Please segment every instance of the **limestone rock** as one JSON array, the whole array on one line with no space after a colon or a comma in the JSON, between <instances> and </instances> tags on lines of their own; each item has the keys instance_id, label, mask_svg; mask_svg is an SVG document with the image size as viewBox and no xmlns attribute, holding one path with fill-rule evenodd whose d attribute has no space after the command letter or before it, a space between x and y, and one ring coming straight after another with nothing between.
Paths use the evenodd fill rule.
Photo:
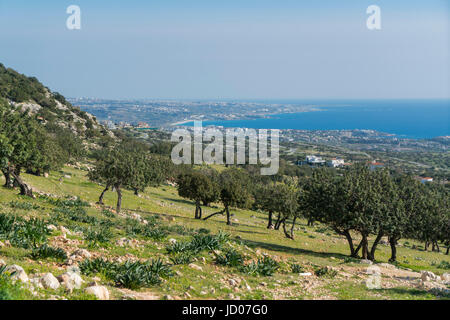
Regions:
<instances>
[{"instance_id":1,"label":"limestone rock","mask_svg":"<svg viewBox=\"0 0 450 320\"><path fill-rule=\"evenodd\" d=\"M95 286L91 286L85 289L85 292L89 294L95 295L99 300L109 300L109 293L108 289L104 286L100 286L96 285Z\"/></svg>"},{"instance_id":2,"label":"limestone rock","mask_svg":"<svg viewBox=\"0 0 450 320\"><path fill-rule=\"evenodd\" d=\"M202 267L199 266L195 264L191 263L192 264L189 264L190 269L191 268L199 271L203 271Z\"/></svg>"},{"instance_id":3,"label":"limestone rock","mask_svg":"<svg viewBox=\"0 0 450 320\"><path fill-rule=\"evenodd\" d=\"M80 275L76 273L68 272L66 272L57 278L60 283L67 291L71 292L75 289L80 289L82 285L83 281Z\"/></svg>"},{"instance_id":4,"label":"limestone rock","mask_svg":"<svg viewBox=\"0 0 450 320\"><path fill-rule=\"evenodd\" d=\"M423 282L434 281L438 280L437 279L437 277L433 272L427 271L422 271L421 274L421 278Z\"/></svg>"},{"instance_id":5,"label":"limestone rock","mask_svg":"<svg viewBox=\"0 0 450 320\"><path fill-rule=\"evenodd\" d=\"M26 273L22 267L14 264L15 265L10 265L6 267L5 271L9 272L12 276L10 277L14 280L19 280L24 283L29 281L29 279Z\"/></svg>"},{"instance_id":6,"label":"limestone rock","mask_svg":"<svg viewBox=\"0 0 450 320\"><path fill-rule=\"evenodd\" d=\"M85 249L79 249L72 253L71 258L75 259L78 258L84 258L88 259L92 257L92 254L90 252Z\"/></svg>"},{"instance_id":7,"label":"limestone rock","mask_svg":"<svg viewBox=\"0 0 450 320\"><path fill-rule=\"evenodd\" d=\"M47 289L51 289L56 290L60 287L60 284L56 277L51 273L46 273L41 277L40 282L41 282L43 287Z\"/></svg>"}]
</instances>

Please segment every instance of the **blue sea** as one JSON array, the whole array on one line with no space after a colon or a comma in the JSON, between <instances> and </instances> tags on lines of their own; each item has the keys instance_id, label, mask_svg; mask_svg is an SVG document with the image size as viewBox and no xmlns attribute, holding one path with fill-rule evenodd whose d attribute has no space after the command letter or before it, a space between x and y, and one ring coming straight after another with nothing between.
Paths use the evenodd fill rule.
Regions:
<instances>
[{"instance_id":1,"label":"blue sea","mask_svg":"<svg viewBox=\"0 0 450 320\"><path fill-rule=\"evenodd\" d=\"M212 125L228 127L234 127L264 129L334 130L355 129L369 129L394 134L400 138L426 139L441 136L450 136L450 100L373 100L369 101L357 100L349 101L258 101L268 103L307 105L316 107L320 111L314 111L290 114L282 114L274 115L264 119L244 120L204 121L203 126Z\"/></svg>"}]
</instances>

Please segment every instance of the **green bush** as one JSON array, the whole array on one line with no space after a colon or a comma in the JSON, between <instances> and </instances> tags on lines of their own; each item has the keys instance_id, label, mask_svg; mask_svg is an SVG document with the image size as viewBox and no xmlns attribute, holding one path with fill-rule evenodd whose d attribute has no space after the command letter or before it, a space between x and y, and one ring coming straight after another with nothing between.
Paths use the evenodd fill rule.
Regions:
<instances>
[{"instance_id":1,"label":"green bush","mask_svg":"<svg viewBox=\"0 0 450 320\"><path fill-rule=\"evenodd\" d=\"M87 223L88 224L93 224L97 222L97 218L90 216L88 216L85 209L81 207L58 207L53 210L53 211L56 215L56 219L60 221L66 219L68 219L75 222Z\"/></svg>"},{"instance_id":2,"label":"green bush","mask_svg":"<svg viewBox=\"0 0 450 320\"><path fill-rule=\"evenodd\" d=\"M184 253L189 251L191 250L190 243L191 242L176 242L174 243L173 243L167 247L166 248L167 252L170 254Z\"/></svg>"},{"instance_id":3,"label":"green bush","mask_svg":"<svg viewBox=\"0 0 450 320\"><path fill-rule=\"evenodd\" d=\"M102 214L109 218L115 218L116 215L112 212L110 210L104 209L102 210Z\"/></svg>"},{"instance_id":4,"label":"green bush","mask_svg":"<svg viewBox=\"0 0 450 320\"><path fill-rule=\"evenodd\" d=\"M94 227L89 227L86 231L85 229L84 236L85 240L89 242L89 246L95 246L101 244L103 245L107 243L112 239L113 235L111 231L108 227L100 227L92 228Z\"/></svg>"},{"instance_id":5,"label":"green bush","mask_svg":"<svg viewBox=\"0 0 450 320\"><path fill-rule=\"evenodd\" d=\"M244 261L244 259L242 255L237 251L233 249L225 251L224 254L222 254L216 255L216 261L215 259L216 264L228 266L233 267L239 267L243 265Z\"/></svg>"},{"instance_id":6,"label":"green bush","mask_svg":"<svg viewBox=\"0 0 450 320\"><path fill-rule=\"evenodd\" d=\"M300 265L295 263L292 263L291 266L291 271L294 273L302 273L304 272L304 268Z\"/></svg>"},{"instance_id":7,"label":"green bush","mask_svg":"<svg viewBox=\"0 0 450 320\"><path fill-rule=\"evenodd\" d=\"M164 228L146 226L144 229L143 234L146 238L150 238L156 241L158 241L162 240L167 237L168 233Z\"/></svg>"},{"instance_id":8,"label":"green bush","mask_svg":"<svg viewBox=\"0 0 450 320\"><path fill-rule=\"evenodd\" d=\"M176 254L170 257L171 262L175 265L183 265L191 263L193 260L193 254L190 252L185 252L177 254Z\"/></svg>"},{"instance_id":9,"label":"green bush","mask_svg":"<svg viewBox=\"0 0 450 320\"><path fill-rule=\"evenodd\" d=\"M450 268L450 263L444 260L443 260L438 264L435 266L440 269L444 269L449 270Z\"/></svg>"},{"instance_id":10,"label":"green bush","mask_svg":"<svg viewBox=\"0 0 450 320\"><path fill-rule=\"evenodd\" d=\"M319 277L329 277L333 278L334 277L337 275L337 271L329 267L325 266L326 267L322 267L315 270L315 275Z\"/></svg>"},{"instance_id":11,"label":"green bush","mask_svg":"<svg viewBox=\"0 0 450 320\"><path fill-rule=\"evenodd\" d=\"M106 272L108 272L108 270L112 270L114 264L102 258L96 258L91 260L87 259L79 263L79 268L82 273L89 276L95 274L99 273L105 275L106 277Z\"/></svg>"},{"instance_id":12,"label":"green bush","mask_svg":"<svg viewBox=\"0 0 450 320\"><path fill-rule=\"evenodd\" d=\"M79 266L82 273L86 275L91 275L97 273L103 274L108 279L113 281L117 286L132 289L136 289L142 287L147 287L160 284L162 278L166 278L172 276L173 274L169 266L165 264L159 259L143 263L138 261L127 261L123 263L110 262L99 258L92 260L86 260L80 263Z\"/></svg>"},{"instance_id":13,"label":"green bush","mask_svg":"<svg viewBox=\"0 0 450 320\"><path fill-rule=\"evenodd\" d=\"M5 239L10 241L12 245L26 249L38 247L40 245L47 242L47 238L50 233L47 227L47 223L44 221L39 219L33 218L29 220L4 214L0 214L0 239Z\"/></svg>"},{"instance_id":14,"label":"green bush","mask_svg":"<svg viewBox=\"0 0 450 320\"><path fill-rule=\"evenodd\" d=\"M48 198L47 201L52 204L58 207L88 207L90 206L88 202L82 201L81 199L77 198L76 200L68 199L56 199Z\"/></svg>"},{"instance_id":15,"label":"green bush","mask_svg":"<svg viewBox=\"0 0 450 320\"><path fill-rule=\"evenodd\" d=\"M67 259L67 255L65 251L63 250L64 249L51 247L46 244L45 244L41 246L33 249L31 255L32 259L40 259L53 258L60 261L64 261Z\"/></svg>"},{"instance_id":16,"label":"green bush","mask_svg":"<svg viewBox=\"0 0 450 320\"><path fill-rule=\"evenodd\" d=\"M10 207L14 209L31 210L36 210L40 208L39 206L29 202L23 202L15 201L11 201L9 204Z\"/></svg>"},{"instance_id":17,"label":"green bush","mask_svg":"<svg viewBox=\"0 0 450 320\"><path fill-rule=\"evenodd\" d=\"M196 231L200 234L210 234L210 230L205 228L201 228Z\"/></svg>"},{"instance_id":18,"label":"green bush","mask_svg":"<svg viewBox=\"0 0 450 320\"><path fill-rule=\"evenodd\" d=\"M225 242L229 240L229 235L225 233L220 232L216 235L194 234L190 242L177 242L170 245L166 249L169 254L174 254L184 252L191 252L195 254L205 250L210 250L208 251L216 250L220 250Z\"/></svg>"},{"instance_id":19,"label":"green bush","mask_svg":"<svg viewBox=\"0 0 450 320\"><path fill-rule=\"evenodd\" d=\"M264 258L259 258L257 262L252 262L242 268L242 271L250 275L272 276L279 268L279 264L269 256L264 256Z\"/></svg>"}]
</instances>

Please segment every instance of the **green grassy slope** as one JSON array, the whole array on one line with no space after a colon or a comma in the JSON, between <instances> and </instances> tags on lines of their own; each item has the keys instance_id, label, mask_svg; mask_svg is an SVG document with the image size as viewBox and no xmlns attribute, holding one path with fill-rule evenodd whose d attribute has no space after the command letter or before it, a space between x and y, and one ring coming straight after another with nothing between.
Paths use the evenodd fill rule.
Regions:
<instances>
[{"instance_id":1,"label":"green grassy slope","mask_svg":"<svg viewBox=\"0 0 450 320\"><path fill-rule=\"evenodd\" d=\"M201 267L202 272L187 265L178 265L171 268L177 273L158 285L132 291L116 285L102 275L98 275L102 284L107 285L113 297L118 299L131 296L140 299L284 299L434 299L436 296L419 288L416 280L404 280L403 272L410 274L406 269L417 271L426 270L439 274L449 271L437 266L443 261L450 263L450 257L440 253L422 251L422 245L409 240L401 240L398 252L399 268L394 272L382 269L382 289L370 290L366 288L366 266L347 257L348 249L346 241L321 225L308 228L302 220L295 231L296 240L286 239L281 231L266 230L266 214L244 210L233 210L233 226L227 226L224 216L216 216L205 222L193 219L195 206L178 196L176 188L169 186L148 189L138 197L125 190L123 198L124 216L105 215L104 208L95 204L103 187L87 181L86 172L65 166L64 173L52 172L48 178L23 174L24 179L37 191L60 197L76 196L92 204L86 208L88 215L101 222L110 221L113 238L105 244L90 246L85 237L89 224L55 218L55 205L44 198L31 199L18 196L17 191L0 188L0 212L19 215L40 217L58 226L62 225L71 231L64 240L61 230L52 231L49 241L50 245L63 248L69 255L78 248L85 248L96 257L103 257L110 260L121 259L143 260L159 258L170 264L167 248L170 239L184 241L190 239L195 230L206 228L213 234L223 231L229 234L231 241L226 245L245 255L247 261L254 260L266 253L280 263L280 268L272 277L250 276L235 268L216 265L212 252L204 251L196 256L193 263ZM28 274L51 272L56 276L64 273L67 265L50 259L34 260L30 258L30 250L8 246L0 247L0 257L8 264L16 263L24 268ZM156 241L139 235L131 235L127 231L132 224L129 217L137 213L144 219L151 220L156 215L161 224L171 228L170 233L165 239ZM338 270L335 277L300 276L291 272L291 263L301 264L305 272L312 272L324 266L329 266ZM47 298L53 295L70 299L81 299L92 298L79 289L68 295L61 289L57 292L39 289L36 298ZM376 254L377 262L387 262L390 253L388 246L380 245ZM106 209L115 207L116 193L108 192L105 196ZM35 209L21 209L10 206L13 201L35 204ZM122 238L132 239L132 244L121 247L116 242ZM217 208L204 208L204 215L218 211ZM85 286L94 278L84 275Z\"/></svg>"}]
</instances>

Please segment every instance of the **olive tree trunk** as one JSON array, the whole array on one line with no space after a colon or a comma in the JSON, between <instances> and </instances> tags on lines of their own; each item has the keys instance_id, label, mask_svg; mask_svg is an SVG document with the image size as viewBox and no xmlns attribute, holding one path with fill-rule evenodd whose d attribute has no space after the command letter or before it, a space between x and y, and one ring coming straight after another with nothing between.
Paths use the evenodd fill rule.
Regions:
<instances>
[{"instance_id":1,"label":"olive tree trunk","mask_svg":"<svg viewBox=\"0 0 450 320\"><path fill-rule=\"evenodd\" d=\"M99 198L98 203L99 204L103 205L104 204L103 201L105 193L109 190L110 186L108 183L105 188L102 192Z\"/></svg>"},{"instance_id":2,"label":"olive tree trunk","mask_svg":"<svg viewBox=\"0 0 450 320\"><path fill-rule=\"evenodd\" d=\"M122 199L122 194L121 187L118 185L116 185L115 190L116 188L117 196L118 196L117 199L116 212L119 213L120 213L121 209Z\"/></svg>"}]
</instances>

